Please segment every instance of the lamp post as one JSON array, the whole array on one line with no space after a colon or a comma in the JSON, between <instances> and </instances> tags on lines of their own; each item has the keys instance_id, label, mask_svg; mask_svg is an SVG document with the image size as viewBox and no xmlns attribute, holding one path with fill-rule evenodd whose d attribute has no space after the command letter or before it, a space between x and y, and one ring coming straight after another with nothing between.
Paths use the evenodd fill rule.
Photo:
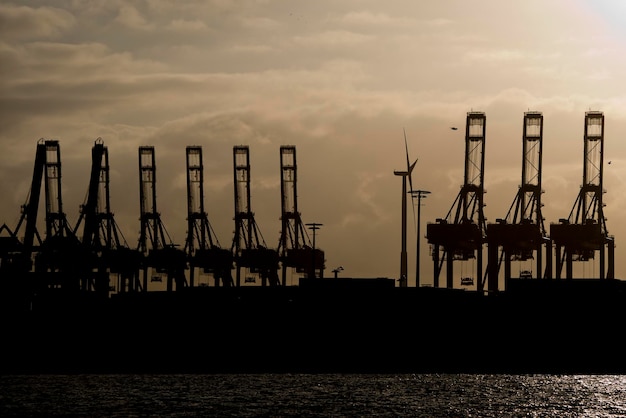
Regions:
<instances>
[{"instance_id":1,"label":"lamp post","mask_svg":"<svg viewBox=\"0 0 626 418\"><path fill-rule=\"evenodd\" d=\"M417 215L417 229L416 252L416 287L420 287L420 248L421 226L421 199L428 197L426 196L432 192L425 190L415 190L410 192L413 198L417 197L418 201L417 206L418 206Z\"/></svg>"},{"instance_id":2,"label":"lamp post","mask_svg":"<svg viewBox=\"0 0 626 418\"><path fill-rule=\"evenodd\" d=\"M336 279L338 278L338 274L339 272L344 270L344 267L342 266L340 266L332 270L333 274L334 272L334 278Z\"/></svg>"},{"instance_id":3,"label":"lamp post","mask_svg":"<svg viewBox=\"0 0 626 418\"><path fill-rule=\"evenodd\" d=\"M316 252L315 254L316 246L316 231L320 229L320 227L324 225L320 223L307 223L306 225L309 229L313 231L312 253L312 265L311 278L315 278L315 266Z\"/></svg>"}]
</instances>

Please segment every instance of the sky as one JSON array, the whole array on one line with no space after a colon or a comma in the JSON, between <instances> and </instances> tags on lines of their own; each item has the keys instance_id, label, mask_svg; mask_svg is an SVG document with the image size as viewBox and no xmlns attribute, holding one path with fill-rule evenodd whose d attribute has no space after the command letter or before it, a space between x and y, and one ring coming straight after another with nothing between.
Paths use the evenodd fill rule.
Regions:
<instances>
[{"instance_id":1,"label":"sky","mask_svg":"<svg viewBox=\"0 0 626 418\"><path fill-rule=\"evenodd\" d=\"M626 237L626 195L622 193L626 180L626 33L626 3L618 0L532 0L521 2L447 0L435 2L404 0L283 1L169 0L132 1L33 0L0 2L0 223L15 228L28 197L38 139L58 139L61 148L63 208L71 225L78 220L80 206L86 199L93 141L101 137L108 149L111 168L111 208L129 246L136 247L140 229L138 147L155 146L157 174L157 208L173 242L183 246L186 235L186 145L201 145L204 157L205 207L221 247L230 248L234 236L233 146L249 145L251 170L251 207L267 246L277 248L280 234L280 145L296 146L298 207L304 222L323 224L316 233L316 245L326 253L326 276L342 265L341 277L399 277L401 242L401 180L393 171L406 169L405 135L410 161L418 160L412 175L413 187L433 192L421 202L421 283L432 283L433 262L425 236L426 224L447 215L463 183L465 117L472 110L486 113L484 185L487 223L505 217L521 182L523 115L530 110L544 114L543 211L546 227L569 215L582 182L585 111L602 111L605 117L604 211L609 234L616 237L616 277L626 277L626 261L620 241ZM415 206L408 208L409 287L414 285L417 244ZM576 268L580 276L597 277L597 261ZM513 272L529 267L513 264Z\"/></svg>"}]
</instances>

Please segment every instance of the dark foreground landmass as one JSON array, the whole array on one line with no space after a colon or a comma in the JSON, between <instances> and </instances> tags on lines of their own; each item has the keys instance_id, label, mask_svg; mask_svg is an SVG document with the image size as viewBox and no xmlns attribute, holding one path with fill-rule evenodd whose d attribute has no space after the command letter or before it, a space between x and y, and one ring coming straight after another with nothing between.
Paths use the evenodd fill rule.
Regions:
<instances>
[{"instance_id":1,"label":"dark foreground landmass","mask_svg":"<svg viewBox=\"0 0 626 418\"><path fill-rule=\"evenodd\" d=\"M83 295L48 295L37 300L29 310L3 311L0 373L411 373L526 373L601 374L626 373L626 359L623 348L622 333L626 318L626 284L618 280L560 281L520 281L510 284L506 293L484 296L468 291L425 288L397 288L385 281L353 282L346 280L279 288L198 288L172 293L118 294L105 301Z\"/></svg>"}]
</instances>

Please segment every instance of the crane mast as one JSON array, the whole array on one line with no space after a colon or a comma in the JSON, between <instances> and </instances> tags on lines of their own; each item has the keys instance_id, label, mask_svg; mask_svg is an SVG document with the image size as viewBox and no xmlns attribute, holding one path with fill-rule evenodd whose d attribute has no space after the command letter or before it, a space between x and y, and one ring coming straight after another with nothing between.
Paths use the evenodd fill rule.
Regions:
<instances>
[{"instance_id":1,"label":"crane mast","mask_svg":"<svg viewBox=\"0 0 626 418\"><path fill-rule=\"evenodd\" d=\"M186 267L186 255L173 244L167 232L157 209L156 190L156 171L155 150L153 146L140 146L139 151L140 206L140 218L141 226L138 249L143 255L143 291L148 291L148 272L153 269L157 274L151 277L151 282L161 282L160 274L165 273L167 281L167 291L173 290L173 285L176 284L176 290L180 290L187 285L184 271Z\"/></svg>"},{"instance_id":2,"label":"crane mast","mask_svg":"<svg viewBox=\"0 0 626 418\"><path fill-rule=\"evenodd\" d=\"M523 124L522 149L522 169L521 184L505 219L496 219L496 224L489 224L487 228L488 252L488 288L491 293L499 290L498 285L500 268L503 263L505 283L511 278L511 261L527 261L535 259L536 263L536 274L541 277L543 266L544 254L541 247L545 247L546 268L543 274L543 278L551 278L552 266L551 260L552 254L551 242L546 231L543 218L541 197L543 193L542 184L543 116L541 112L528 112L524 113ZM529 270L522 270L519 276L523 278L531 278L533 273ZM498 259L499 248L501 252Z\"/></svg>"},{"instance_id":3,"label":"crane mast","mask_svg":"<svg viewBox=\"0 0 626 418\"><path fill-rule=\"evenodd\" d=\"M189 262L190 272L190 287L195 286L195 268L201 268L203 272L212 274L216 285L231 286L233 282L231 271L233 267L233 256L230 250L221 248L210 223L204 204L204 170L201 146L187 146L186 151L187 183L187 200L188 206L187 223L188 221L185 249Z\"/></svg>"},{"instance_id":4,"label":"crane mast","mask_svg":"<svg viewBox=\"0 0 626 418\"><path fill-rule=\"evenodd\" d=\"M44 182L46 214L45 219L46 235L35 258L35 273L37 273L37 286L41 289L60 289L70 291L83 290L81 291L94 290L95 285L90 271L93 261L91 252L81 244L79 239L69 225L66 215L63 210L62 191L62 176L61 153L59 141L55 140L44 140L45 154L43 171L44 175Z\"/></svg>"},{"instance_id":5,"label":"crane mast","mask_svg":"<svg viewBox=\"0 0 626 418\"><path fill-rule=\"evenodd\" d=\"M279 258L276 250L268 248L257 224L251 208L251 195L249 147L244 145L233 146L234 181L235 231L232 248L236 264L236 287L241 286L241 268L248 268L250 272L260 275L263 287L268 283L272 286L279 286L278 271ZM249 276L245 278L246 282L255 282L255 276Z\"/></svg>"},{"instance_id":6,"label":"crane mast","mask_svg":"<svg viewBox=\"0 0 626 418\"><path fill-rule=\"evenodd\" d=\"M304 225L301 218L301 214L298 210L297 193L297 176L296 147L291 145L282 145L280 149L281 177L281 235L279 245L279 252L282 264L282 286L286 285L287 267L294 268L299 273L307 272L312 279L317 275L316 271L320 271L318 276L323 277L324 263L324 251L312 247Z\"/></svg>"},{"instance_id":7,"label":"crane mast","mask_svg":"<svg viewBox=\"0 0 626 418\"><path fill-rule=\"evenodd\" d=\"M561 218L558 224L551 224L550 234L556 248L556 278L561 279L564 266L566 270L565 274L567 279L573 279L573 262L587 262L594 259L597 251L599 255L599 279L614 278L614 238L608 234L603 209L605 205L603 201L603 168L604 146L604 116L602 112L588 110L585 114L584 125L584 144L583 183L568 218ZM606 265L608 253L608 268Z\"/></svg>"},{"instance_id":8,"label":"crane mast","mask_svg":"<svg viewBox=\"0 0 626 418\"><path fill-rule=\"evenodd\" d=\"M439 287L439 278L445 262L446 268L446 288L454 288L454 277L453 273L454 261L464 262L471 259L476 261L477 266L475 273L477 280L476 285L477 291L482 292L484 285L482 274L483 257L482 252L486 234L486 221L483 210L484 204L484 164L486 116L483 112L468 112L466 122L464 183L445 219L437 218L436 223L427 225L427 234L428 242L433 245L434 277L434 287ZM461 277L461 285L473 285L474 277Z\"/></svg>"},{"instance_id":9,"label":"crane mast","mask_svg":"<svg viewBox=\"0 0 626 418\"><path fill-rule=\"evenodd\" d=\"M98 287L104 293L116 289L120 292L132 290L136 282L140 259L139 252L130 249L119 227L115 221L110 202L110 172L108 148L104 144L103 138L97 138L92 148L92 161L88 191L85 202L80 208L80 216L74 228L74 234L78 235L81 225L83 229L81 241L84 247L91 251L97 264L93 266L97 271L97 282L102 283ZM109 286L109 273L118 274L117 286Z\"/></svg>"},{"instance_id":10,"label":"crane mast","mask_svg":"<svg viewBox=\"0 0 626 418\"><path fill-rule=\"evenodd\" d=\"M42 138L37 142L34 166L29 195L26 202L21 208L21 215L15 230L15 235L18 236L22 225L24 225L24 236L22 240L22 255L21 268L25 271L31 271L32 267L32 254L38 249L41 244L42 240L37 228L37 221L43 175L46 159L46 140ZM35 239L37 239L37 245L35 245Z\"/></svg>"}]
</instances>

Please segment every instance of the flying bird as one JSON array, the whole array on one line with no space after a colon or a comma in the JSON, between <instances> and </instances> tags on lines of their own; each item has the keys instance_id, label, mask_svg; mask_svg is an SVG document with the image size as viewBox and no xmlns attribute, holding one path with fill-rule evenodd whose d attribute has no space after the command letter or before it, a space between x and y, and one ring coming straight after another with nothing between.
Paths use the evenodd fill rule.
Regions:
<instances>
[{"instance_id":1,"label":"flying bird","mask_svg":"<svg viewBox=\"0 0 626 418\"><path fill-rule=\"evenodd\" d=\"M456 127L452 127L449 129L454 130L455 130L455 131L459 129Z\"/></svg>"}]
</instances>

